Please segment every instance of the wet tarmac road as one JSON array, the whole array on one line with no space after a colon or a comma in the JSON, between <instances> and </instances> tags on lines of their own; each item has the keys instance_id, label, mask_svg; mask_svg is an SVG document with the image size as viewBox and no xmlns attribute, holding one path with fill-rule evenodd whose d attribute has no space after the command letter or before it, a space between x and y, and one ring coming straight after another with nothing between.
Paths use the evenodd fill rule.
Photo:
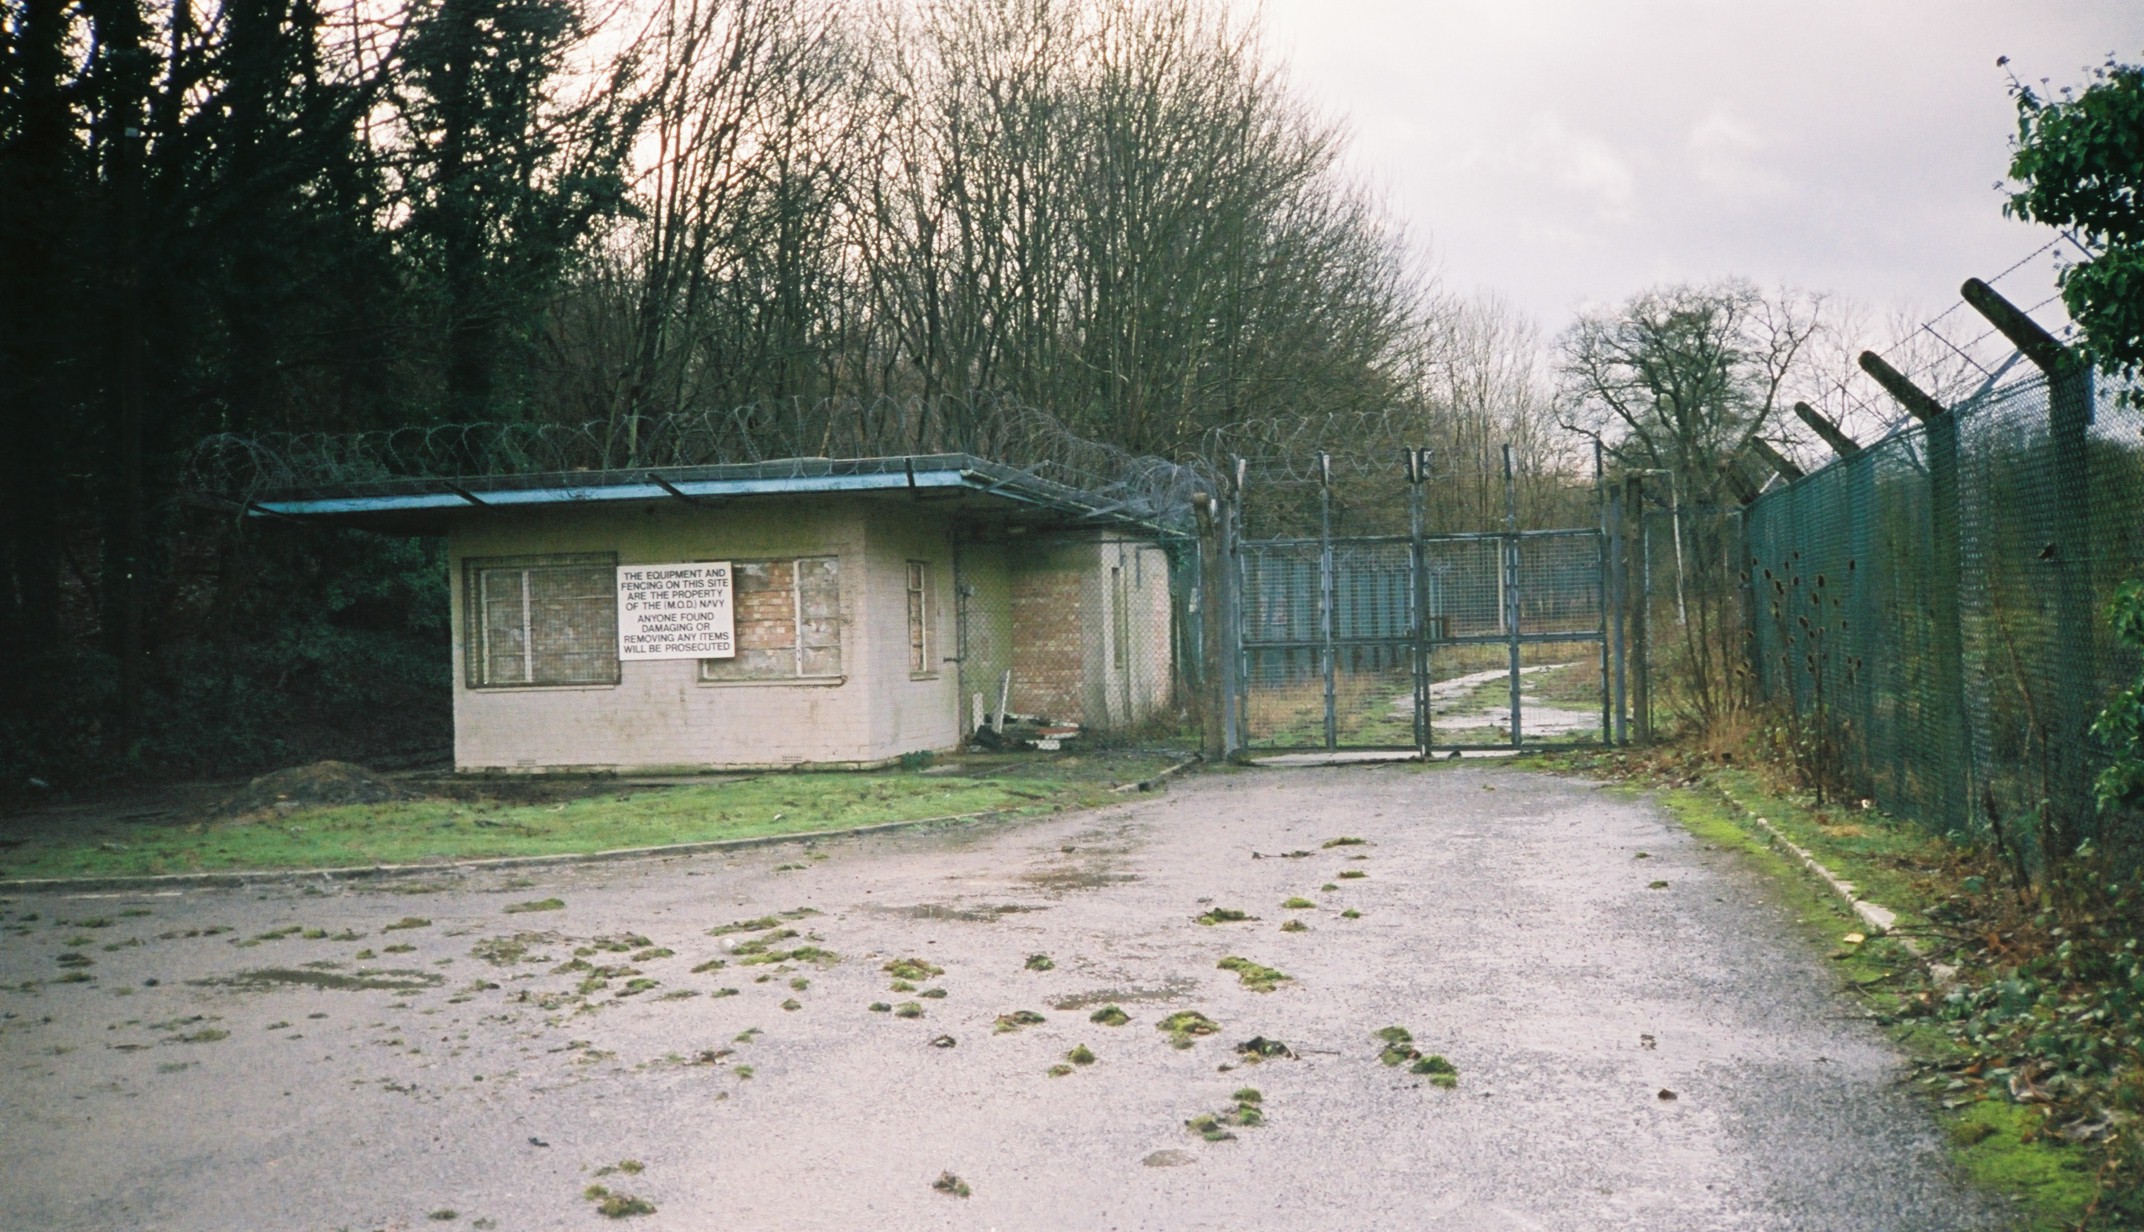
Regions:
<instances>
[{"instance_id":1,"label":"wet tarmac road","mask_svg":"<svg viewBox=\"0 0 2144 1232\"><path fill-rule=\"evenodd\" d=\"M0 923L0 1227L27 1229L607 1228L588 1185L655 1205L623 1227L694 1229L1952 1229L2001 1226L2000 1207L1952 1180L1927 1110L1898 1083L1902 1066L1758 877L1693 839L1650 803L1573 779L1469 764L1242 771L1193 778L1122 808L1052 820L697 857L365 888L280 885L147 896L18 896ZM1381 1059L1377 1029L1397 1025L1458 1069L1452 1090ZM1264 1121L1209 1143L1185 1120L1232 1111L1242 1086L1258 1090ZM1291 977L1260 993L1215 964L1234 955ZM1219 1031L1175 1041L1156 1022L1195 1008ZM885 964L906 957L944 970L898 992ZM1255 1036L1284 1042L1295 1055L1249 1065L1235 1048ZM1214 906L1257 918L1209 926L1193 918ZM996 1019L1024 1009L1044 1021L999 1033ZM946 1171L973 1189L964 1199L930 1187ZM1089 1019L1112 1003L1131 1019L1120 1027ZM1080 1044L1096 1060L1049 1075Z\"/></svg>"}]
</instances>

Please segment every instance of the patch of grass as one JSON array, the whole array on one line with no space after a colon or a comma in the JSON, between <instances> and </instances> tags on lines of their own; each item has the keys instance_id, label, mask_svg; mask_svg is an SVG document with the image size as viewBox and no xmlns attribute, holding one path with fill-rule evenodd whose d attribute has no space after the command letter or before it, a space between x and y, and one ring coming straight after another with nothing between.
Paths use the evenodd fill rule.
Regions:
<instances>
[{"instance_id":1,"label":"patch of grass","mask_svg":"<svg viewBox=\"0 0 2144 1232\"><path fill-rule=\"evenodd\" d=\"M1084 1044L1079 1044L1065 1054L1065 1059L1075 1065L1080 1066L1087 1066L1095 1063L1097 1059L1094 1053Z\"/></svg>"},{"instance_id":2,"label":"patch of grass","mask_svg":"<svg viewBox=\"0 0 2144 1232\"><path fill-rule=\"evenodd\" d=\"M1668 888L1670 883L1665 880L1655 880L1648 883L1648 889L1657 890Z\"/></svg>"},{"instance_id":3,"label":"patch of grass","mask_svg":"<svg viewBox=\"0 0 2144 1232\"><path fill-rule=\"evenodd\" d=\"M1017 1010L1010 1013L999 1015L995 1020L993 1029L994 1033L1005 1033L1017 1031L1027 1026L1038 1025L1046 1021L1043 1015L1031 1010Z\"/></svg>"},{"instance_id":4,"label":"patch of grass","mask_svg":"<svg viewBox=\"0 0 2144 1232\"><path fill-rule=\"evenodd\" d=\"M1341 836L1326 841L1321 846L1326 849L1348 846L1366 845L1367 840L1353 836Z\"/></svg>"},{"instance_id":5,"label":"patch of grass","mask_svg":"<svg viewBox=\"0 0 2144 1232\"><path fill-rule=\"evenodd\" d=\"M1074 1067L1068 1064L1058 1063L1050 1066L1046 1071L1047 1075L1054 1078L1068 1075L1074 1072Z\"/></svg>"},{"instance_id":6,"label":"patch of grass","mask_svg":"<svg viewBox=\"0 0 2144 1232\"><path fill-rule=\"evenodd\" d=\"M1292 896L1281 903L1282 909L1295 910L1314 909L1317 905L1314 901L1300 896Z\"/></svg>"},{"instance_id":7,"label":"patch of grass","mask_svg":"<svg viewBox=\"0 0 2144 1232\"><path fill-rule=\"evenodd\" d=\"M891 1012L892 1008L891 1003L882 1002L872 1002L866 1008L871 1012Z\"/></svg>"},{"instance_id":8,"label":"patch of grass","mask_svg":"<svg viewBox=\"0 0 2144 1232\"><path fill-rule=\"evenodd\" d=\"M942 988L926 989L917 994L920 998L929 999L943 999L948 995L946 990Z\"/></svg>"},{"instance_id":9,"label":"patch of grass","mask_svg":"<svg viewBox=\"0 0 2144 1232\"><path fill-rule=\"evenodd\" d=\"M613 1192L603 1186L591 1184L583 1192L583 1197L596 1202L595 1209L598 1214L615 1219L656 1213L656 1206L645 1199L629 1194Z\"/></svg>"},{"instance_id":10,"label":"patch of grass","mask_svg":"<svg viewBox=\"0 0 2144 1232\"><path fill-rule=\"evenodd\" d=\"M915 1019L923 1017L925 1011L918 1001L906 1001L896 1006L893 1011L895 1017L906 1019Z\"/></svg>"},{"instance_id":11,"label":"patch of grass","mask_svg":"<svg viewBox=\"0 0 2144 1232\"><path fill-rule=\"evenodd\" d=\"M1049 955L1040 953L1028 955L1023 968L1032 971L1048 971L1054 969L1056 965Z\"/></svg>"},{"instance_id":12,"label":"patch of grass","mask_svg":"<svg viewBox=\"0 0 2144 1232\"><path fill-rule=\"evenodd\" d=\"M1358 910L1350 908L1340 913L1342 918L1350 920L1361 919L1362 913Z\"/></svg>"},{"instance_id":13,"label":"patch of grass","mask_svg":"<svg viewBox=\"0 0 2144 1232\"><path fill-rule=\"evenodd\" d=\"M1238 1044L1235 1050L1249 1065L1272 1059L1294 1059L1296 1055L1284 1042L1260 1036L1255 1036L1249 1040Z\"/></svg>"},{"instance_id":14,"label":"patch of grass","mask_svg":"<svg viewBox=\"0 0 2144 1232\"><path fill-rule=\"evenodd\" d=\"M1225 923L1253 921L1258 919L1241 910L1222 907L1214 907L1193 918L1195 922L1202 925L1213 926Z\"/></svg>"},{"instance_id":15,"label":"patch of grass","mask_svg":"<svg viewBox=\"0 0 2144 1232\"><path fill-rule=\"evenodd\" d=\"M555 804L439 797L301 810L302 825L263 825L219 818L184 827L155 822L105 827L106 832L41 832L9 853L8 874L19 877L74 877L171 873L201 870L313 868L417 863L429 860L563 854L841 829L878 823L981 814L1025 816L1108 803L1127 760L1094 757L1024 769L980 764L980 773L919 775L893 772L780 774L715 784L596 792ZM1167 764L1162 757L1138 759L1145 776Z\"/></svg>"},{"instance_id":16,"label":"patch of grass","mask_svg":"<svg viewBox=\"0 0 2144 1232\"><path fill-rule=\"evenodd\" d=\"M385 925L381 931L409 930L429 927L433 924L429 918L406 916L396 922ZM273 934L263 934L264 939Z\"/></svg>"},{"instance_id":17,"label":"patch of grass","mask_svg":"<svg viewBox=\"0 0 2144 1232\"><path fill-rule=\"evenodd\" d=\"M1359 879L1366 878L1369 874L1360 870L1344 870L1337 874L1338 878L1342 880Z\"/></svg>"},{"instance_id":18,"label":"patch of grass","mask_svg":"<svg viewBox=\"0 0 2144 1232\"><path fill-rule=\"evenodd\" d=\"M713 959L701 963L691 968L691 974L700 974L709 973L723 969L727 966L727 959Z\"/></svg>"},{"instance_id":19,"label":"patch of grass","mask_svg":"<svg viewBox=\"0 0 2144 1232\"><path fill-rule=\"evenodd\" d=\"M502 909L509 914L555 911L566 909L562 899L554 897L511 904Z\"/></svg>"},{"instance_id":20,"label":"patch of grass","mask_svg":"<svg viewBox=\"0 0 2144 1232\"><path fill-rule=\"evenodd\" d=\"M971 1196L972 1190L968 1183L948 1170L931 1183L931 1188L936 1191L960 1198L967 1198Z\"/></svg>"},{"instance_id":21,"label":"patch of grass","mask_svg":"<svg viewBox=\"0 0 2144 1232\"><path fill-rule=\"evenodd\" d=\"M1106 1026L1117 1027L1128 1024L1132 1019L1118 1006L1112 1004L1104 1006L1090 1014L1089 1021Z\"/></svg>"},{"instance_id":22,"label":"patch of grass","mask_svg":"<svg viewBox=\"0 0 2144 1232\"><path fill-rule=\"evenodd\" d=\"M1217 964L1218 969L1232 971L1238 975L1240 984L1256 992L1267 993L1275 990L1281 982L1290 981L1292 977L1280 971L1237 956L1228 956Z\"/></svg>"},{"instance_id":23,"label":"patch of grass","mask_svg":"<svg viewBox=\"0 0 2144 1232\"><path fill-rule=\"evenodd\" d=\"M1283 924L1279 931L1295 933L1310 931L1310 927L1299 919L1291 919Z\"/></svg>"},{"instance_id":24,"label":"patch of grass","mask_svg":"<svg viewBox=\"0 0 2144 1232\"><path fill-rule=\"evenodd\" d=\"M431 1211L427 1216L428 1220L443 1222L457 1220L460 1216L457 1210L446 1208Z\"/></svg>"},{"instance_id":25,"label":"patch of grass","mask_svg":"<svg viewBox=\"0 0 2144 1232\"><path fill-rule=\"evenodd\" d=\"M1336 883L1329 882L1321 885L1320 892L1332 892L1341 889Z\"/></svg>"}]
</instances>

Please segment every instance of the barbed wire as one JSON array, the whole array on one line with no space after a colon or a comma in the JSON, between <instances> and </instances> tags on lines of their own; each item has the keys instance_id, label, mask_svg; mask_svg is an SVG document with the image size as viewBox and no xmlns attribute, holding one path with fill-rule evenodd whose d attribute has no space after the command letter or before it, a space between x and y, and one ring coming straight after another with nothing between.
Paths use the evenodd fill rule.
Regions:
<instances>
[{"instance_id":1,"label":"barbed wire","mask_svg":"<svg viewBox=\"0 0 2144 1232\"><path fill-rule=\"evenodd\" d=\"M835 462L864 463L928 455L965 454L1019 470L1035 479L1069 488L1128 516L1175 529L1189 524L1194 494L1213 485L1198 468L1077 436L1049 414L1005 396L968 397L797 398L756 402L722 411L630 416L578 424L503 422L412 426L356 433L219 434L200 441L186 458L182 482L194 493L242 506L275 496L299 493L380 494L445 481L515 476L544 486L565 486L604 472L749 465L763 475L803 475Z\"/></svg>"}]
</instances>

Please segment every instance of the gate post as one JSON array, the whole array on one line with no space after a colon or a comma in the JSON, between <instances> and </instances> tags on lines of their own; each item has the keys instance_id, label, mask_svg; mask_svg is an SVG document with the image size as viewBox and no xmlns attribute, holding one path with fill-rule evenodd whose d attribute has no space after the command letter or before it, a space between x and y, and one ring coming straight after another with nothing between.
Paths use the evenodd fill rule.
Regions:
<instances>
[{"instance_id":1,"label":"gate post","mask_svg":"<svg viewBox=\"0 0 2144 1232\"><path fill-rule=\"evenodd\" d=\"M1643 548L1646 542L1645 517L1641 475L1633 474L1626 479L1625 500L1626 545L1630 544L1634 535L1636 546L1628 546L1627 573L1635 576L1635 584L1626 587L1626 601L1631 605L1630 700L1635 740L1641 744L1649 744L1652 737L1649 670L1650 644L1650 583L1648 554Z\"/></svg>"},{"instance_id":2,"label":"gate post","mask_svg":"<svg viewBox=\"0 0 2144 1232\"><path fill-rule=\"evenodd\" d=\"M1320 450L1318 457L1320 476L1320 631L1324 697L1324 741L1327 752L1337 748L1335 618L1336 602L1331 520L1330 455Z\"/></svg>"},{"instance_id":3,"label":"gate post","mask_svg":"<svg viewBox=\"0 0 2144 1232\"><path fill-rule=\"evenodd\" d=\"M1511 444L1505 443L1502 448L1503 466L1506 494L1506 534L1504 542L1505 618L1509 652L1510 744L1516 750L1523 743L1523 723L1521 693L1521 671L1519 549L1516 484Z\"/></svg>"},{"instance_id":4,"label":"gate post","mask_svg":"<svg viewBox=\"0 0 2144 1232\"><path fill-rule=\"evenodd\" d=\"M1602 494L1603 515L1608 525L1608 550L1605 570L1607 587L1610 592L1613 678L1611 683L1614 721L1613 743L1620 746L1629 744L1629 730L1626 685L1627 672L1626 619L1629 600L1628 571L1629 539L1624 502L1614 488L1604 486Z\"/></svg>"},{"instance_id":5,"label":"gate post","mask_svg":"<svg viewBox=\"0 0 2144 1232\"><path fill-rule=\"evenodd\" d=\"M1200 570L1199 589L1202 642L1200 691L1201 754L1210 761L1226 757L1224 664L1229 652L1225 644L1221 597L1225 567L1218 530L1219 500L1212 494L1202 491L1192 494L1198 532L1197 547Z\"/></svg>"},{"instance_id":6,"label":"gate post","mask_svg":"<svg viewBox=\"0 0 2144 1232\"><path fill-rule=\"evenodd\" d=\"M1597 564L1596 580L1601 642L1599 666L1602 714L1601 740L1604 745L1614 744L1616 739L1611 681L1611 644L1609 639L1612 616L1612 586L1610 580L1610 563L1613 559L1613 542L1609 526L1609 511L1604 484L1604 464L1603 449L1599 436L1594 436L1593 441L1595 493L1601 523L1596 534ZM1620 637L1620 624L1618 620L1615 633Z\"/></svg>"},{"instance_id":7,"label":"gate post","mask_svg":"<svg viewBox=\"0 0 2144 1232\"><path fill-rule=\"evenodd\" d=\"M1428 647L1429 629L1425 545L1423 540L1424 490L1431 453L1429 449L1411 448L1407 451L1407 472L1410 485L1410 552L1409 627L1414 689L1414 735L1418 755L1426 760L1429 755L1432 736Z\"/></svg>"}]
</instances>

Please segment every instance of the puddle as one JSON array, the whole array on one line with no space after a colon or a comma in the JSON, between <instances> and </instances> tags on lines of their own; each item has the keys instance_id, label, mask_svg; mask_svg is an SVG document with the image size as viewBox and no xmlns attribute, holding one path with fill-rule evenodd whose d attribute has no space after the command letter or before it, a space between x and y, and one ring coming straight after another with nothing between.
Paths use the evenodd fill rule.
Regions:
<instances>
[{"instance_id":1,"label":"puddle","mask_svg":"<svg viewBox=\"0 0 2144 1232\"><path fill-rule=\"evenodd\" d=\"M1195 980L1183 977L1173 977L1159 987L1132 987L1105 989L1079 993L1049 1002L1050 1007L1063 1013L1112 1003L1169 1001L1180 999L1196 991L1198 986Z\"/></svg>"},{"instance_id":2,"label":"puddle","mask_svg":"<svg viewBox=\"0 0 2144 1232\"><path fill-rule=\"evenodd\" d=\"M406 992L438 987L446 981L437 973L404 969L364 969L348 974L328 971L285 968L269 968L244 971L232 976L188 981L193 985L226 987L244 991L268 991L287 988L304 988L341 991L385 990Z\"/></svg>"},{"instance_id":3,"label":"puddle","mask_svg":"<svg viewBox=\"0 0 2144 1232\"><path fill-rule=\"evenodd\" d=\"M959 907L943 904L923 903L907 907L875 906L871 910L922 920L954 920L972 922L993 922L1007 915L1047 910L1047 907L1016 904L1004 904L969 907Z\"/></svg>"},{"instance_id":4,"label":"puddle","mask_svg":"<svg viewBox=\"0 0 2144 1232\"><path fill-rule=\"evenodd\" d=\"M1062 891L1099 888L1141 880L1136 874L1075 868L1025 873L1020 880L1039 889L1047 891Z\"/></svg>"}]
</instances>

